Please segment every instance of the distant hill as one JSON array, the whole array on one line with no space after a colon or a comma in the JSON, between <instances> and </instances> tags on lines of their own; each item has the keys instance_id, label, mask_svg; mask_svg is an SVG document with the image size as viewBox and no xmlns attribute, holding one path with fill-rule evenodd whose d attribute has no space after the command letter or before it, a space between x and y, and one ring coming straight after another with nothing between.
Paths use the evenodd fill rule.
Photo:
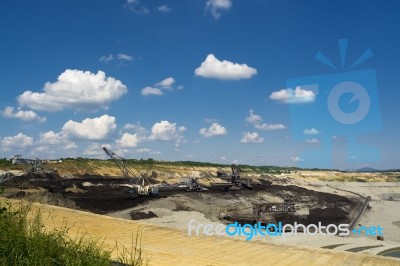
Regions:
<instances>
[{"instance_id":1,"label":"distant hill","mask_svg":"<svg viewBox=\"0 0 400 266\"><path fill-rule=\"evenodd\" d=\"M353 171L358 172L380 172L380 170L374 168L368 167L365 167L361 168Z\"/></svg>"}]
</instances>

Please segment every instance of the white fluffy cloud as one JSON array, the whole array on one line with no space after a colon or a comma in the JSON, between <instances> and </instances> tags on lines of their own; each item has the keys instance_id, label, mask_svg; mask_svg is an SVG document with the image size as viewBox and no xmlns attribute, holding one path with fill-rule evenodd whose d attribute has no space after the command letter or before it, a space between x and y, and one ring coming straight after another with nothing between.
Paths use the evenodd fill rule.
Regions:
<instances>
[{"instance_id":1,"label":"white fluffy cloud","mask_svg":"<svg viewBox=\"0 0 400 266\"><path fill-rule=\"evenodd\" d=\"M319 131L314 128L310 128L312 129L305 129L303 132L303 134L308 135L314 135L319 134Z\"/></svg>"},{"instance_id":2,"label":"white fluffy cloud","mask_svg":"<svg viewBox=\"0 0 400 266\"><path fill-rule=\"evenodd\" d=\"M95 74L88 71L73 70L67 69L59 76L57 81L53 83L47 82L44 87L43 92L38 92L26 91L18 97L18 101L21 106L27 106L35 110L58 111L68 108L74 109L80 111L86 111L91 112L99 110L100 108L107 109L110 102L114 101L118 99L127 92L127 87L120 81L112 77L106 77L105 72L99 71Z\"/></svg>"},{"instance_id":3,"label":"white fluffy cloud","mask_svg":"<svg viewBox=\"0 0 400 266\"><path fill-rule=\"evenodd\" d=\"M215 122L211 124L212 125L208 128L202 128L198 133L204 137L211 137L216 136L227 135L228 133L225 127Z\"/></svg>"},{"instance_id":4,"label":"white fluffy cloud","mask_svg":"<svg viewBox=\"0 0 400 266\"><path fill-rule=\"evenodd\" d=\"M56 146L61 149L65 150L69 150L76 149L77 145L72 141L68 139L67 135L63 132L56 133L53 131L49 131L44 133L40 133L40 137L38 143L36 144L42 145L44 145L40 147L46 147L50 145L55 146Z\"/></svg>"},{"instance_id":5,"label":"white fluffy cloud","mask_svg":"<svg viewBox=\"0 0 400 266\"><path fill-rule=\"evenodd\" d=\"M312 102L315 100L315 96L316 96L313 91L309 90L302 89L299 85L295 90L289 88L274 92L269 96L270 99L285 103L305 103Z\"/></svg>"},{"instance_id":6,"label":"white fluffy cloud","mask_svg":"<svg viewBox=\"0 0 400 266\"><path fill-rule=\"evenodd\" d=\"M231 8L232 4L231 0L208 0L206 3L206 8L205 6L206 11L210 11L213 16L215 19L219 19L221 15L220 12L222 10L228 10Z\"/></svg>"},{"instance_id":7,"label":"white fluffy cloud","mask_svg":"<svg viewBox=\"0 0 400 266\"><path fill-rule=\"evenodd\" d=\"M173 90L173 86L175 83L175 79L172 77L168 77L163 80L154 84L154 87L148 86L142 89L141 92L142 95L147 96L151 95L156 96L160 96L164 94L165 90L171 91ZM179 88L177 89L183 89L183 86L181 85L177 87Z\"/></svg>"},{"instance_id":8,"label":"white fluffy cloud","mask_svg":"<svg viewBox=\"0 0 400 266\"><path fill-rule=\"evenodd\" d=\"M176 123L171 123L168 121L164 120L154 124L151 130L151 135L147 138L150 140L171 141L175 141L175 146L178 147L184 142L184 139L183 132L187 129L183 126L177 126Z\"/></svg>"},{"instance_id":9,"label":"white fluffy cloud","mask_svg":"<svg viewBox=\"0 0 400 266\"><path fill-rule=\"evenodd\" d=\"M276 130L285 129L286 127L282 124L270 124L262 123L264 124L259 124L255 125L255 129L256 127L257 129L267 131L272 130Z\"/></svg>"},{"instance_id":10,"label":"white fluffy cloud","mask_svg":"<svg viewBox=\"0 0 400 266\"><path fill-rule=\"evenodd\" d=\"M14 136L4 137L1 143L2 148L7 150L8 149L25 148L29 146L33 145L33 138L24 134L21 132Z\"/></svg>"},{"instance_id":11,"label":"white fluffy cloud","mask_svg":"<svg viewBox=\"0 0 400 266\"><path fill-rule=\"evenodd\" d=\"M141 94L145 96L152 95L159 96L163 95L163 91L160 89L158 88L146 87L141 90Z\"/></svg>"},{"instance_id":12,"label":"white fluffy cloud","mask_svg":"<svg viewBox=\"0 0 400 266\"><path fill-rule=\"evenodd\" d=\"M272 124L262 123L263 120L261 116L256 114L255 114L253 110L249 110L249 115L246 119L246 121L254 125L255 128L257 129L266 131L273 130L285 129L286 127L282 124Z\"/></svg>"},{"instance_id":13,"label":"white fluffy cloud","mask_svg":"<svg viewBox=\"0 0 400 266\"><path fill-rule=\"evenodd\" d=\"M213 54L209 54L207 57L195 71L195 75L200 76L207 78L215 78L225 80L231 80L248 79L252 77L253 75L257 74L257 69L250 67L246 64L241 64L235 63L225 60L221 61L214 56Z\"/></svg>"},{"instance_id":14,"label":"white fluffy cloud","mask_svg":"<svg viewBox=\"0 0 400 266\"><path fill-rule=\"evenodd\" d=\"M256 132L245 132L244 131L243 136L240 142L243 143L262 143L264 141L263 137L262 137Z\"/></svg>"},{"instance_id":15,"label":"white fluffy cloud","mask_svg":"<svg viewBox=\"0 0 400 266\"><path fill-rule=\"evenodd\" d=\"M84 119L81 123L70 120L63 125L62 131L68 136L82 139L99 140L106 138L110 132L114 130L116 127L115 121L115 117L104 115L103 116L91 119L92 118L88 118Z\"/></svg>"},{"instance_id":16,"label":"white fluffy cloud","mask_svg":"<svg viewBox=\"0 0 400 266\"><path fill-rule=\"evenodd\" d=\"M8 118L16 118L25 121L33 121L44 122L46 121L46 117L42 117L38 115L33 111L24 111L19 109L16 111L15 112L14 107L6 107L4 111L1 112L2 116Z\"/></svg>"},{"instance_id":17,"label":"white fluffy cloud","mask_svg":"<svg viewBox=\"0 0 400 266\"><path fill-rule=\"evenodd\" d=\"M306 143L316 144L320 142L318 139L312 138L314 139L310 139L306 140Z\"/></svg>"},{"instance_id":18,"label":"white fluffy cloud","mask_svg":"<svg viewBox=\"0 0 400 266\"><path fill-rule=\"evenodd\" d=\"M140 140L137 134L124 133L121 137L120 139L116 140L116 144L120 147L127 148L137 147L137 144L138 146Z\"/></svg>"},{"instance_id":19,"label":"white fluffy cloud","mask_svg":"<svg viewBox=\"0 0 400 266\"><path fill-rule=\"evenodd\" d=\"M249 110L249 115L246 119L246 121L253 125L258 124L262 122L262 117L259 115L254 114L254 111L253 110Z\"/></svg>"},{"instance_id":20,"label":"white fluffy cloud","mask_svg":"<svg viewBox=\"0 0 400 266\"><path fill-rule=\"evenodd\" d=\"M175 82L175 79L173 77L169 77L155 84L156 87L159 87L167 89L173 88L172 87Z\"/></svg>"},{"instance_id":21,"label":"white fluffy cloud","mask_svg":"<svg viewBox=\"0 0 400 266\"><path fill-rule=\"evenodd\" d=\"M41 133L40 132L40 136L39 143L42 144L51 144L51 145L63 143L65 141L66 137L62 132L56 133L53 131L47 131L49 132Z\"/></svg>"}]
</instances>

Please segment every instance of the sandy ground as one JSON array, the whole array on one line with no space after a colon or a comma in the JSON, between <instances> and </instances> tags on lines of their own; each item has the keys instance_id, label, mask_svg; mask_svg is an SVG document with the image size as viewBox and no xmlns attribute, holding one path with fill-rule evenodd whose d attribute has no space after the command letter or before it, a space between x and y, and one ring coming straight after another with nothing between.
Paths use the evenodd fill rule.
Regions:
<instances>
[{"instance_id":1,"label":"sandy ground","mask_svg":"<svg viewBox=\"0 0 400 266\"><path fill-rule=\"evenodd\" d=\"M207 236L189 237L181 230L157 226L128 220L93 214L75 210L40 204L32 204L32 210L40 209L43 217L45 227L49 229L64 226L66 222L70 228L68 232L72 237L84 232L94 238L100 238L104 248L112 251L112 256L117 257L116 242L127 247L132 243L132 238L139 229L142 237L141 242L144 253L150 265L400 265L399 259L363 254L321 249L313 249L305 247L292 247L255 241L240 241L225 237ZM14 205L19 201L11 200Z\"/></svg>"},{"instance_id":2,"label":"sandy ground","mask_svg":"<svg viewBox=\"0 0 400 266\"><path fill-rule=\"evenodd\" d=\"M376 237L368 236L352 236L345 237L321 235L311 236L306 236L302 234L284 237L256 237L250 241L267 243L282 244L292 246L305 246L318 248L335 245L334 250L350 250L354 248L364 248L361 253L377 254L382 251L392 248L400 247L400 183L376 182L371 183L357 182L348 183L340 182L326 182L318 181L310 182L302 180L296 180L291 183L310 189L346 196L351 196L352 194L343 190L355 192L364 196L371 196L370 204L371 208L363 214L357 224L361 225L370 226L379 225L384 228L384 241L377 241ZM150 201L144 205L129 209L110 213L107 215L127 219L131 219L130 213L133 211L151 212L158 216L154 218L139 220L143 223L178 229L187 234L188 222L193 219L200 223L209 223L215 225L219 223L218 217L209 213L201 212L202 207L205 209L202 202L194 202L183 195L178 195L165 199ZM214 204L222 209L233 202L227 202L221 199ZM189 211L179 210L178 207L183 205L200 211ZM240 206L245 206L246 202L236 202ZM246 241L243 237L235 237L241 240Z\"/></svg>"}]
</instances>

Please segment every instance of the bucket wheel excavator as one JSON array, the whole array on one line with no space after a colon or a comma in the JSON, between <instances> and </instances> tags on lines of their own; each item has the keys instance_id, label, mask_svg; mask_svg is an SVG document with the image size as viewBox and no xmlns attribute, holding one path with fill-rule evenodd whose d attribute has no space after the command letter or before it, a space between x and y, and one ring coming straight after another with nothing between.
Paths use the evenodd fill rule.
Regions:
<instances>
[{"instance_id":1,"label":"bucket wheel excavator","mask_svg":"<svg viewBox=\"0 0 400 266\"><path fill-rule=\"evenodd\" d=\"M133 171L130 167L126 159L122 157L111 151L105 147L102 147L103 151L111 158L121 171L123 174L123 176L131 179L134 180L133 188L135 188L139 196L154 196L158 194L158 187L154 186L148 179L146 175L147 174L142 173L140 177L135 177L135 175Z\"/></svg>"}]
</instances>

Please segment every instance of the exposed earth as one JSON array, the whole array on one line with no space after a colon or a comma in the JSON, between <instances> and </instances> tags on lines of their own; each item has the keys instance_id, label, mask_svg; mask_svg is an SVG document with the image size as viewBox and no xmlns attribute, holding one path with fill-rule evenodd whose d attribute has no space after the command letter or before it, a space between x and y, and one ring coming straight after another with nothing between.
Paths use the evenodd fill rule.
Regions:
<instances>
[{"instance_id":1,"label":"exposed earth","mask_svg":"<svg viewBox=\"0 0 400 266\"><path fill-rule=\"evenodd\" d=\"M208 219L215 222L220 221L232 220L236 217L251 217L253 212L253 205L262 202L282 203L287 198L294 199L298 202L295 213L274 213L269 216L269 222L275 222L280 221L286 223L300 222L304 224L315 223L330 224L349 223L359 211L364 202L363 198L351 195L346 196L309 189L291 184L277 184L266 179L259 183L254 183L252 190L244 188L232 191L224 191L219 188L208 187L208 190L196 192L188 192L185 187L171 186L160 186L158 195L154 197L140 197L129 187L131 183L129 179L97 176L87 176L65 179L53 173L44 173L19 176L5 182L2 186L9 187L7 196L14 198L22 197L34 199L46 203L89 211L94 213L105 214L132 208L130 215L132 219L148 219L163 216L159 209L174 211L193 211L202 213ZM30 191L18 189L24 187ZM286 183L283 179L280 183Z\"/></svg>"},{"instance_id":2,"label":"exposed earth","mask_svg":"<svg viewBox=\"0 0 400 266\"><path fill-rule=\"evenodd\" d=\"M358 226L364 225L381 224L385 229L385 242L377 241L375 237L341 237L333 236L317 237L293 236L285 239L281 238L254 239L257 241L297 246L301 245L356 252L367 252L373 254L400 246L400 216L397 211L400 207L400 182L337 182L316 180L312 177L296 178L290 175L250 176L253 190L243 188L226 191L218 187L210 186L211 181L220 181L212 171L205 171L197 174L199 182L204 187L204 191L190 192L182 185L186 179L175 175L169 178L154 174L149 178L153 184L159 184L159 194L154 197L139 197L131 188L132 180L125 178L86 174L62 176L55 172L33 173L13 177L2 183L6 190L4 196L15 199L23 199L106 215L185 231L191 218L203 223L220 223L227 224L234 221L242 223L254 223L253 206L260 203L282 204L287 199L295 201L296 212L279 212L269 213L263 217L265 222L316 224L320 222L324 225L346 223Z\"/></svg>"}]
</instances>

